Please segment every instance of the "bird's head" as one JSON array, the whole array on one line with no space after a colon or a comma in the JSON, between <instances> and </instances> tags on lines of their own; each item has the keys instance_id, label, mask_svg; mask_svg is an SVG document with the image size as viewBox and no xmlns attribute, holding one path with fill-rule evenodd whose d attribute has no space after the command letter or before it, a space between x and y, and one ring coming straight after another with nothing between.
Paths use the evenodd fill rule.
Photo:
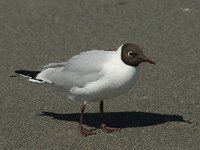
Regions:
<instances>
[{"instance_id":1,"label":"bird's head","mask_svg":"<svg viewBox=\"0 0 200 150\"><path fill-rule=\"evenodd\" d=\"M143 51L140 47L135 44L127 43L126 43L122 45L121 50L121 58L124 63L131 66L137 67L140 63L145 62L147 62L151 64L156 64L155 62L144 55Z\"/></svg>"}]
</instances>

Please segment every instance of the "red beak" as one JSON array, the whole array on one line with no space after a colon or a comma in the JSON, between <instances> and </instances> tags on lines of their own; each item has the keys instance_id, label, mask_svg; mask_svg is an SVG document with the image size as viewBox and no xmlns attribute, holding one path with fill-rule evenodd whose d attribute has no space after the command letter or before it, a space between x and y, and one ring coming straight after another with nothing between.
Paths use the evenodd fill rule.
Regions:
<instances>
[{"instance_id":1,"label":"red beak","mask_svg":"<svg viewBox=\"0 0 200 150\"><path fill-rule=\"evenodd\" d=\"M156 62L155 62L144 55L141 57L141 61L143 62L147 62L151 64L156 64Z\"/></svg>"},{"instance_id":2,"label":"red beak","mask_svg":"<svg viewBox=\"0 0 200 150\"><path fill-rule=\"evenodd\" d=\"M142 60L144 61L142 62L147 62L151 64L155 64L154 65L157 63L152 60L148 58L146 58Z\"/></svg>"}]
</instances>

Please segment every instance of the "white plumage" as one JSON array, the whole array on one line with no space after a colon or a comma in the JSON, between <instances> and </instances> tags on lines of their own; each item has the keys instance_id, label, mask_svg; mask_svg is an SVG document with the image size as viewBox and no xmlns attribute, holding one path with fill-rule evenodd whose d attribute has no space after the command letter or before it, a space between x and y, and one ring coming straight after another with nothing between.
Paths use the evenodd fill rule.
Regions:
<instances>
[{"instance_id":1,"label":"white plumage","mask_svg":"<svg viewBox=\"0 0 200 150\"><path fill-rule=\"evenodd\" d=\"M56 63L51 63L43 67L42 71L16 70L15 73L25 76L29 76L29 81L36 82L45 83L43 82L51 83L63 89L68 98L78 102L82 103L81 107L80 122L80 133L85 136L96 134L91 131L84 128L83 125L83 115L85 108L86 103L94 101L100 101L100 111L103 115L103 100L119 95L129 90L134 84L139 75L139 64L143 62L147 62L151 64L156 64L156 63L144 55L141 48L135 44L125 43L119 47L117 51L94 50L81 53L73 57L66 62ZM120 129L107 126L104 119L102 114L102 124L101 126L104 131L109 132L117 131Z\"/></svg>"},{"instance_id":2,"label":"white plumage","mask_svg":"<svg viewBox=\"0 0 200 150\"><path fill-rule=\"evenodd\" d=\"M53 83L57 86L63 88L68 98L76 101L85 102L89 102L99 100L107 99L111 97L119 95L131 88L133 86L134 82L138 77L138 73L139 69L138 67L133 67L125 64L121 59L121 45L117 51L112 51L94 50L80 53L80 54L73 57L67 62L57 63L51 63L48 65L44 66L43 70L38 74L36 78L45 82Z\"/></svg>"}]
</instances>

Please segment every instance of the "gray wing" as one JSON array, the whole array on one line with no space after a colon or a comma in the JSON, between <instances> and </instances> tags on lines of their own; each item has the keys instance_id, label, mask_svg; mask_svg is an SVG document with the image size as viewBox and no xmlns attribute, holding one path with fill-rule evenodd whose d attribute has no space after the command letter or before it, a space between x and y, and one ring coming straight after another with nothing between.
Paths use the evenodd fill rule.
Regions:
<instances>
[{"instance_id":1,"label":"gray wing","mask_svg":"<svg viewBox=\"0 0 200 150\"><path fill-rule=\"evenodd\" d=\"M69 89L73 87L83 87L88 83L95 81L101 78L104 74L102 71L105 65L112 56L114 53L114 51L92 50L94 51L91 51L83 52L71 58L69 61L60 63L52 63L48 65L44 66L43 76L41 75L42 78L47 80L59 86Z\"/></svg>"}]
</instances>

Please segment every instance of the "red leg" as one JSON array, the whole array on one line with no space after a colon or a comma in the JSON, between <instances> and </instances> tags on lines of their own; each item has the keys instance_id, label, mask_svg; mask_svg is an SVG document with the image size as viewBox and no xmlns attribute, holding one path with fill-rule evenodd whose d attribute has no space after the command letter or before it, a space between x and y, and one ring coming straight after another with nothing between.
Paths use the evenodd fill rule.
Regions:
<instances>
[{"instance_id":1,"label":"red leg","mask_svg":"<svg viewBox=\"0 0 200 150\"><path fill-rule=\"evenodd\" d=\"M120 128L114 128L106 126L105 120L103 112L103 101L100 101L100 111L101 115L102 119L101 117L102 121L102 125L101 126L104 131L108 133L110 133L114 131L118 131L122 129Z\"/></svg>"},{"instance_id":2,"label":"red leg","mask_svg":"<svg viewBox=\"0 0 200 150\"><path fill-rule=\"evenodd\" d=\"M85 105L84 102L81 106L81 110L80 119L80 131L81 135L86 136L94 134L96 134L92 132L92 130L85 129L83 126L83 114L85 109Z\"/></svg>"}]
</instances>

